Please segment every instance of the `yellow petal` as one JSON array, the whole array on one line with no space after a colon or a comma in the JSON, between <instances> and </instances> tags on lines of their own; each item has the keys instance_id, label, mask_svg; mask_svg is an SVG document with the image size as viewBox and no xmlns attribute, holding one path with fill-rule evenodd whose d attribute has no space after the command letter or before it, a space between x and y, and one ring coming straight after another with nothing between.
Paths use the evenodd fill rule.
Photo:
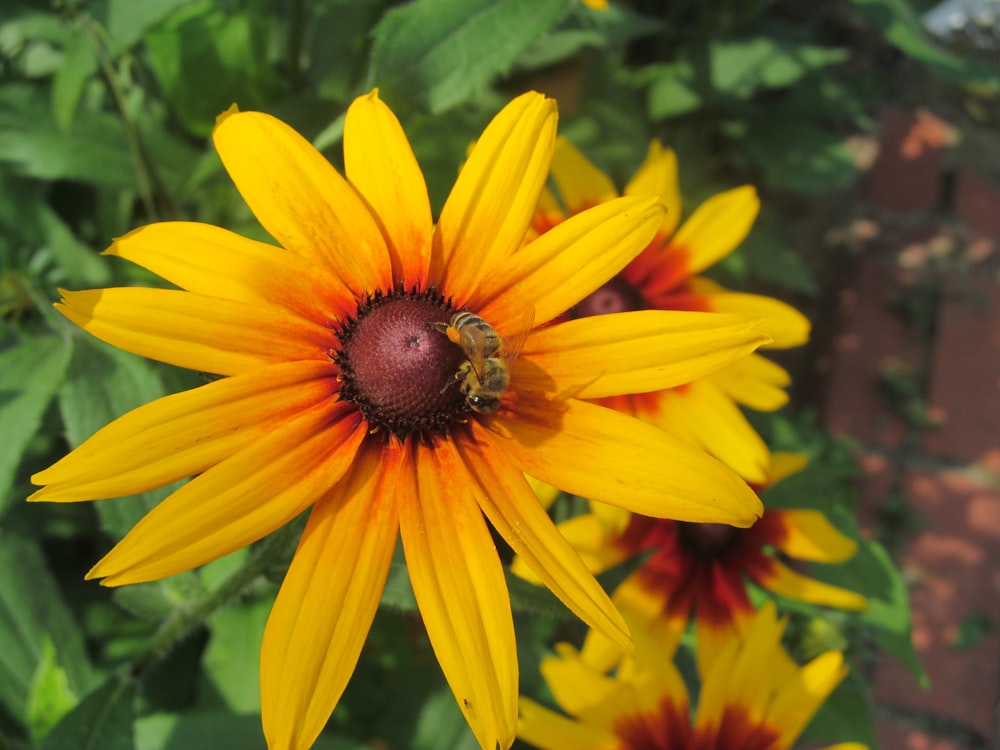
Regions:
<instances>
[{"instance_id":1,"label":"yellow petal","mask_svg":"<svg viewBox=\"0 0 1000 750\"><path fill-rule=\"evenodd\" d=\"M269 748L308 749L323 729L354 670L379 603L399 532L394 485L398 477L391 459L376 447L365 447L359 452L354 465L335 489L314 508L272 610L263 638L260 677L263 727Z\"/></svg>"},{"instance_id":2,"label":"yellow petal","mask_svg":"<svg viewBox=\"0 0 1000 750\"><path fill-rule=\"evenodd\" d=\"M551 173L564 207L569 214L574 214L591 207L618 197L617 189L611 179L594 165L574 146L564 136L557 139L552 161Z\"/></svg>"},{"instance_id":3,"label":"yellow petal","mask_svg":"<svg viewBox=\"0 0 1000 750\"><path fill-rule=\"evenodd\" d=\"M275 246L251 240L221 228L205 224L178 221L157 223L137 229L116 240L105 253L130 260L182 288L195 293L251 303L260 302L284 306L305 318L321 323L342 318L355 311L356 305L353 295L325 263L297 255Z\"/></svg>"},{"instance_id":4,"label":"yellow petal","mask_svg":"<svg viewBox=\"0 0 1000 750\"><path fill-rule=\"evenodd\" d=\"M836 563L845 561L853 557L857 549L857 543L840 532L820 511L804 509L772 511L784 520L785 535L780 539L774 540L775 546L793 558L826 563Z\"/></svg>"},{"instance_id":5,"label":"yellow petal","mask_svg":"<svg viewBox=\"0 0 1000 750\"><path fill-rule=\"evenodd\" d=\"M509 411L501 410L494 421L501 434L510 436L503 446L515 457L523 471L569 492L625 508L644 515L700 522L716 522L749 527L762 511L759 499L737 475L692 445L677 440L660 429L606 408L574 399L563 401L548 400L536 393L517 392Z\"/></svg>"},{"instance_id":6,"label":"yellow petal","mask_svg":"<svg viewBox=\"0 0 1000 750\"><path fill-rule=\"evenodd\" d=\"M280 120L260 112L242 112L221 116L213 134L216 148L229 175L260 224L284 247L305 257L325 261L349 289L357 292L388 288L391 282L391 264L383 236L368 207L356 191L308 141Z\"/></svg>"},{"instance_id":7,"label":"yellow petal","mask_svg":"<svg viewBox=\"0 0 1000 750\"><path fill-rule=\"evenodd\" d=\"M659 141L654 139L650 143L645 160L625 188L624 195L658 195L661 201L666 207L666 211L658 232L664 239L673 234L682 214L682 204L676 155L672 149L664 149Z\"/></svg>"},{"instance_id":8,"label":"yellow petal","mask_svg":"<svg viewBox=\"0 0 1000 750\"><path fill-rule=\"evenodd\" d=\"M517 294L535 307L535 325L544 323L561 314L613 277L647 245L660 221L663 209L656 199L625 197L602 204L569 218L528 245L502 266L493 267L491 276L483 281L480 292L484 301L501 298L516 288ZM483 316L491 320L490 304L483 304Z\"/></svg>"},{"instance_id":9,"label":"yellow petal","mask_svg":"<svg viewBox=\"0 0 1000 750\"><path fill-rule=\"evenodd\" d=\"M558 705L569 714L586 720L594 718L598 707L605 706L610 702L623 699L624 687L619 681L592 667L582 660L578 652L566 643L555 645L559 656L542 659L540 670Z\"/></svg>"},{"instance_id":10,"label":"yellow petal","mask_svg":"<svg viewBox=\"0 0 1000 750\"><path fill-rule=\"evenodd\" d=\"M620 746L617 738L610 730L571 720L548 709L527 698L522 698L519 704L520 716L518 735L521 739L542 750L614 750Z\"/></svg>"},{"instance_id":11,"label":"yellow petal","mask_svg":"<svg viewBox=\"0 0 1000 750\"><path fill-rule=\"evenodd\" d=\"M526 479L531 487L543 508L547 510L551 507L559 496L560 492L557 488L526 475Z\"/></svg>"},{"instance_id":12,"label":"yellow petal","mask_svg":"<svg viewBox=\"0 0 1000 750\"><path fill-rule=\"evenodd\" d=\"M547 228L549 224L553 224L557 223L565 218L564 212L558 200L552 191L546 186L541 192L535 214L533 218L533 226L540 222L542 226ZM542 231L536 226L535 228L538 233Z\"/></svg>"},{"instance_id":13,"label":"yellow petal","mask_svg":"<svg viewBox=\"0 0 1000 750\"><path fill-rule=\"evenodd\" d=\"M514 99L492 120L476 143L461 171L441 213L433 240L434 244L431 279L453 297L457 307L479 307L487 297L476 291L479 282L507 264L508 259L519 247L530 223L549 170L556 132L557 111L555 102L535 92L529 92Z\"/></svg>"},{"instance_id":14,"label":"yellow petal","mask_svg":"<svg viewBox=\"0 0 1000 750\"><path fill-rule=\"evenodd\" d=\"M399 121L388 107L379 99L377 89L356 99L347 111L344 132L344 158L347 177L369 203L385 237L392 261L394 281L403 283L406 288L427 286L433 226L429 199L423 175Z\"/></svg>"},{"instance_id":15,"label":"yellow petal","mask_svg":"<svg viewBox=\"0 0 1000 750\"><path fill-rule=\"evenodd\" d=\"M693 275L710 266L733 251L746 238L759 210L759 200L753 186L743 186L714 196L699 206L680 228L670 242L671 252L683 252L687 259L688 272Z\"/></svg>"},{"instance_id":16,"label":"yellow petal","mask_svg":"<svg viewBox=\"0 0 1000 750\"><path fill-rule=\"evenodd\" d=\"M722 650L715 658L708 661L709 671L703 675L695 726L701 728L717 726L729 705L740 706L752 723L765 723L765 710L776 686L781 687L787 676L788 657L781 649L780 642L785 626L784 622L776 619L773 601L766 601L749 623L742 639L730 639L723 644Z\"/></svg>"},{"instance_id":17,"label":"yellow petal","mask_svg":"<svg viewBox=\"0 0 1000 750\"><path fill-rule=\"evenodd\" d=\"M759 411L772 411L785 405L788 401L788 395L785 389L791 384L791 377L783 368L757 353L753 353L704 378L735 402Z\"/></svg>"},{"instance_id":18,"label":"yellow petal","mask_svg":"<svg viewBox=\"0 0 1000 750\"><path fill-rule=\"evenodd\" d=\"M769 569L765 574L755 570L753 577L759 585L775 593L795 600L853 611L861 611L867 609L867 602L864 596L848 590L818 581L795 572L780 562L772 559Z\"/></svg>"},{"instance_id":19,"label":"yellow petal","mask_svg":"<svg viewBox=\"0 0 1000 750\"><path fill-rule=\"evenodd\" d=\"M749 482L760 485L766 482L769 462L769 452L765 443L732 400L709 380L699 380L681 388L661 393L660 410L651 420L668 432L691 442L717 458Z\"/></svg>"},{"instance_id":20,"label":"yellow petal","mask_svg":"<svg viewBox=\"0 0 1000 750\"><path fill-rule=\"evenodd\" d=\"M483 750L494 750L498 742L507 749L516 735L518 674L513 625L509 596L498 555L478 505L468 494L474 482L449 440L440 440L436 446L414 444L411 474L416 484L400 496L400 531L412 586L432 646L453 693Z\"/></svg>"},{"instance_id":21,"label":"yellow petal","mask_svg":"<svg viewBox=\"0 0 1000 750\"><path fill-rule=\"evenodd\" d=\"M769 338L756 330L754 321L740 317L691 312L649 310L594 316L570 321L535 331L527 340L520 359L515 364L513 377L517 387L559 393L570 389L577 398L592 398L665 389L688 383L744 357Z\"/></svg>"},{"instance_id":22,"label":"yellow petal","mask_svg":"<svg viewBox=\"0 0 1000 750\"><path fill-rule=\"evenodd\" d=\"M503 455L503 445L496 444L499 440L473 422L473 439L458 443L459 451L469 471L479 484L476 496L483 511L492 525L519 557L558 598L589 626L605 633L624 652L633 653L634 649L624 621L604 590L540 505L522 473L507 460L495 458Z\"/></svg>"},{"instance_id":23,"label":"yellow petal","mask_svg":"<svg viewBox=\"0 0 1000 750\"><path fill-rule=\"evenodd\" d=\"M804 454L785 452L777 452L771 454L771 459L767 484L771 486L792 475L802 470L808 464L808 456Z\"/></svg>"},{"instance_id":24,"label":"yellow petal","mask_svg":"<svg viewBox=\"0 0 1000 750\"><path fill-rule=\"evenodd\" d=\"M326 400L336 388L335 372L329 364L314 362L294 362L270 366L232 377L221 379L192 390L163 397L134 410L110 423L52 466L32 476L33 483L49 485L31 496L28 500L66 502L124 496L149 490L203 472L271 432L281 423Z\"/></svg>"},{"instance_id":25,"label":"yellow petal","mask_svg":"<svg viewBox=\"0 0 1000 750\"><path fill-rule=\"evenodd\" d=\"M778 299L762 295L731 292L705 278L700 277L689 280L689 291L703 296L712 311L761 319L760 328L774 339L767 348L783 349L802 345L808 341L811 325L809 320L800 312L790 305Z\"/></svg>"},{"instance_id":26,"label":"yellow petal","mask_svg":"<svg viewBox=\"0 0 1000 750\"><path fill-rule=\"evenodd\" d=\"M598 517L593 514L584 514L561 522L557 527L560 534L580 556L590 573L599 574L624 561L628 557L621 549L609 543L606 532ZM525 562L521 557L515 557L511 565L511 572L537 585L543 585L543 580ZM621 654L620 648L615 645L616 653Z\"/></svg>"},{"instance_id":27,"label":"yellow petal","mask_svg":"<svg viewBox=\"0 0 1000 750\"><path fill-rule=\"evenodd\" d=\"M676 716L687 718L689 714L689 699L684 679L674 663L674 657L682 633L678 631L668 632L659 621L650 628L643 628L630 613L626 613L626 621L636 634L637 658L633 660L624 660L618 672L619 679L628 679L636 687L637 703L640 711L654 715L660 711L664 703L672 703Z\"/></svg>"},{"instance_id":28,"label":"yellow petal","mask_svg":"<svg viewBox=\"0 0 1000 750\"><path fill-rule=\"evenodd\" d=\"M780 728L780 737L776 744L780 747L791 747L819 708L848 673L848 668L844 661L843 654L839 652L827 652L815 658L801 669L797 680L785 686L776 698L770 712L771 725Z\"/></svg>"},{"instance_id":29,"label":"yellow petal","mask_svg":"<svg viewBox=\"0 0 1000 750\"><path fill-rule=\"evenodd\" d=\"M366 432L358 428L356 411L348 406L324 404L282 425L243 450L192 480L154 507L87 575L88 579L103 578L102 584L112 586L154 580L196 567L256 541L291 520L335 485L350 465Z\"/></svg>"},{"instance_id":30,"label":"yellow petal","mask_svg":"<svg viewBox=\"0 0 1000 750\"><path fill-rule=\"evenodd\" d=\"M257 367L289 360L329 360L327 353L335 341L330 330L297 316L280 307L259 302L252 304L175 290L136 288L113 288L63 293L63 300L55 306L62 314L89 333L121 349L170 364L210 373L232 375Z\"/></svg>"}]
</instances>

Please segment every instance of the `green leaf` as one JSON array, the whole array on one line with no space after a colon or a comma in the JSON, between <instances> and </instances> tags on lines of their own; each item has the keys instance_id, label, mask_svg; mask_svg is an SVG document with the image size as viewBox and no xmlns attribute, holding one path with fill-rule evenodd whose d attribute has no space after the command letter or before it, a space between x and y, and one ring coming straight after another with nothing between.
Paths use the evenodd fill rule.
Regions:
<instances>
[{"instance_id":1,"label":"green leaf","mask_svg":"<svg viewBox=\"0 0 1000 750\"><path fill-rule=\"evenodd\" d=\"M953 638L952 647L958 651L972 649L994 630L993 620L983 614L971 614L965 616L960 623L958 629Z\"/></svg>"},{"instance_id":2,"label":"green leaf","mask_svg":"<svg viewBox=\"0 0 1000 750\"><path fill-rule=\"evenodd\" d=\"M874 731L874 727L869 689L863 678L856 672L852 671L827 699L804 731L801 738L825 744L831 743L852 742L860 743L869 748L877 748L878 744Z\"/></svg>"},{"instance_id":3,"label":"green leaf","mask_svg":"<svg viewBox=\"0 0 1000 750\"><path fill-rule=\"evenodd\" d=\"M108 0L106 17L104 24L112 45L112 54L116 56L138 43L147 32L158 25L180 8L192 4L192 0L144 0L140 3L130 0Z\"/></svg>"},{"instance_id":4,"label":"green leaf","mask_svg":"<svg viewBox=\"0 0 1000 750\"><path fill-rule=\"evenodd\" d=\"M72 132L64 133L57 124L49 103L40 89L16 84L0 87L0 163L4 164L15 174L47 180L63 179L122 188L135 188L136 179L123 127L117 117L101 112L78 112Z\"/></svg>"},{"instance_id":5,"label":"green leaf","mask_svg":"<svg viewBox=\"0 0 1000 750\"><path fill-rule=\"evenodd\" d=\"M45 247L56 261L64 274L66 281L75 286L86 286L90 287L106 285L111 279L111 268L95 250L80 240L70 229L53 209L46 204L37 205L38 219L45 236Z\"/></svg>"},{"instance_id":6,"label":"green leaf","mask_svg":"<svg viewBox=\"0 0 1000 750\"><path fill-rule=\"evenodd\" d=\"M259 655L265 626L273 601L265 600L239 604L216 612L208 622L211 635L203 656L203 664L205 673L225 702L229 709L238 714L258 714L260 710L259 669Z\"/></svg>"},{"instance_id":7,"label":"green leaf","mask_svg":"<svg viewBox=\"0 0 1000 750\"><path fill-rule=\"evenodd\" d=\"M259 716L238 716L222 711L203 711L181 714L158 714L144 717L136 722L136 750L218 750L222 748L238 748L242 750L268 750L262 732ZM311 750L368 750L368 744L324 732L312 746Z\"/></svg>"},{"instance_id":8,"label":"green leaf","mask_svg":"<svg viewBox=\"0 0 1000 750\"><path fill-rule=\"evenodd\" d=\"M436 113L458 104L486 88L497 77L509 71L522 51L553 27L569 6L567 0L417 0L387 11L374 30L370 83L384 89L388 100L412 101Z\"/></svg>"},{"instance_id":9,"label":"green leaf","mask_svg":"<svg viewBox=\"0 0 1000 750\"><path fill-rule=\"evenodd\" d=\"M86 697L54 728L41 745L41 750L135 750L133 731L134 712L127 682L117 675L111 677Z\"/></svg>"},{"instance_id":10,"label":"green leaf","mask_svg":"<svg viewBox=\"0 0 1000 750\"><path fill-rule=\"evenodd\" d=\"M75 113L87 83L99 67L98 57L89 35L78 30L69 39L62 61L54 77L52 92L52 105L56 121L63 132L68 133L71 129Z\"/></svg>"},{"instance_id":11,"label":"green leaf","mask_svg":"<svg viewBox=\"0 0 1000 750\"><path fill-rule=\"evenodd\" d=\"M130 410L164 395L165 390L158 372L148 361L105 344L81 332L73 338L76 344L69 377L59 392L59 404L70 443L74 448L103 426ZM126 498L103 500L96 505L103 527L112 537L119 538L129 531L141 517L168 493L164 490L157 490Z\"/></svg>"},{"instance_id":12,"label":"green leaf","mask_svg":"<svg viewBox=\"0 0 1000 750\"><path fill-rule=\"evenodd\" d=\"M417 611L417 605L410 581L408 571L403 557L401 545L397 545L381 600L380 606L402 611Z\"/></svg>"},{"instance_id":13,"label":"green leaf","mask_svg":"<svg viewBox=\"0 0 1000 750\"><path fill-rule=\"evenodd\" d=\"M197 136L206 136L211 132L217 116L235 102L243 109L264 108L281 83L274 71L268 52L268 37L274 30L266 14L252 8L229 15L217 4L204 0L189 5L172 15L160 26L149 33L145 39L148 61L175 114L188 131Z\"/></svg>"},{"instance_id":14,"label":"green leaf","mask_svg":"<svg viewBox=\"0 0 1000 750\"><path fill-rule=\"evenodd\" d=\"M3 448L0 452L0 509L9 499L10 487L23 454L39 427L44 413L64 378L69 364L72 348L69 342L58 337L49 335L30 339L0 352L0 422L3 426Z\"/></svg>"},{"instance_id":15,"label":"green leaf","mask_svg":"<svg viewBox=\"0 0 1000 750\"><path fill-rule=\"evenodd\" d=\"M649 66L643 73L650 81L648 92L648 110L650 118L658 120L684 115L696 110L702 105L702 95L695 89L690 77L690 66L685 62L681 63Z\"/></svg>"},{"instance_id":16,"label":"green leaf","mask_svg":"<svg viewBox=\"0 0 1000 750\"><path fill-rule=\"evenodd\" d=\"M51 638L45 637L42 643L41 660L32 683L28 698L27 717L31 735L36 739L45 736L78 702L77 697L70 688L68 676L63 668L58 664L56 650Z\"/></svg>"},{"instance_id":17,"label":"green leaf","mask_svg":"<svg viewBox=\"0 0 1000 750\"><path fill-rule=\"evenodd\" d=\"M351 0L329 0L323 3L314 3L310 6L304 55L310 64L301 73L310 79L310 87L320 98L345 103L350 101L365 73L368 61L367 56L368 34L380 16L382 9L380 2ZM315 114L318 108L314 104L311 108Z\"/></svg>"},{"instance_id":18,"label":"green leaf","mask_svg":"<svg viewBox=\"0 0 1000 750\"><path fill-rule=\"evenodd\" d=\"M57 586L38 547L33 543L10 534L0 533L0 703L28 724L30 714L41 710L41 704L30 702L40 700L45 696L32 694L32 685L46 669L46 644L55 647L54 657L47 667L51 671L58 670L66 677L66 691L74 695L84 695L93 684L95 676L86 654L79 623L63 601Z\"/></svg>"},{"instance_id":19,"label":"green leaf","mask_svg":"<svg viewBox=\"0 0 1000 750\"><path fill-rule=\"evenodd\" d=\"M451 689L445 688L436 691L427 698L421 710L412 745L415 750L476 750L480 747L457 703Z\"/></svg>"},{"instance_id":20,"label":"green leaf","mask_svg":"<svg viewBox=\"0 0 1000 750\"><path fill-rule=\"evenodd\" d=\"M751 274L758 279L785 289L811 296L818 295L818 289L812 275L798 252L790 246L784 232L776 220L766 218L773 214L765 208L765 214L740 246L739 252L745 255L749 265Z\"/></svg>"},{"instance_id":21,"label":"green leaf","mask_svg":"<svg viewBox=\"0 0 1000 750\"><path fill-rule=\"evenodd\" d=\"M858 551L853 558L839 565L815 566L816 577L859 593L865 596L869 605L867 610L856 615L857 621L873 628L875 644L881 649L896 658L907 667L922 686L929 686L929 681L912 642L912 624L908 593L904 581L885 549L877 542L861 539Z\"/></svg>"},{"instance_id":22,"label":"green leaf","mask_svg":"<svg viewBox=\"0 0 1000 750\"><path fill-rule=\"evenodd\" d=\"M770 37L759 37L737 42L713 42L710 46L711 84L718 93L743 99L749 98L759 89L780 88L790 86L812 71L848 59L849 53L845 50L797 43Z\"/></svg>"},{"instance_id":23,"label":"green leaf","mask_svg":"<svg viewBox=\"0 0 1000 750\"><path fill-rule=\"evenodd\" d=\"M922 63L933 74L952 81L983 83L995 87L1000 86L1000 76L995 69L961 57L939 46L930 39L918 13L909 0L851 0L854 6L865 20L882 31L886 40L908 56Z\"/></svg>"},{"instance_id":24,"label":"green leaf","mask_svg":"<svg viewBox=\"0 0 1000 750\"><path fill-rule=\"evenodd\" d=\"M183 607L202 594L205 590L195 572L184 572L159 580L119 587L114 590L113 597L116 604L139 617L148 620L160 621L171 615L174 611ZM114 504L120 500L110 500Z\"/></svg>"},{"instance_id":25,"label":"green leaf","mask_svg":"<svg viewBox=\"0 0 1000 750\"><path fill-rule=\"evenodd\" d=\"M751 121L744 142L745 150L762 171L765 183L771 188L810 193L824 192L845 186L857 176L857 168L843 138L809 121L782 117L779 112L773 111L766 117L759 117Z\"/></svg>"}]
</instances>

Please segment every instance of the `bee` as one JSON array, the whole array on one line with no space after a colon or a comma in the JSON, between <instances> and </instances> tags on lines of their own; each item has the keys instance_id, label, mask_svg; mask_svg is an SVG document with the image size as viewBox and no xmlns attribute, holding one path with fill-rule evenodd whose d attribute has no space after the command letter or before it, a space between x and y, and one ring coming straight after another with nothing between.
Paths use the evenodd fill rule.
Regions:
<instances>
[{"instance_id":1,"label":"bee","mask_svg":"<svg viewBox=\"0 0 1000 750\"><path fill-rule=\"evenodd\" d=\"M483 414L493 414L500 406L501 398L508 388L510 381L510 367L520 352L531 326L531 321L518 327L516 336L504 340L488 322L471 312L462 311L454 314L448 323L439 322L431 324L434 329L448 336L449 340L460 346L466 358L454 376L467 405L472 411ZM533 317L533 310L529 309L528 313Z\"/></svg>"}]
</instances>

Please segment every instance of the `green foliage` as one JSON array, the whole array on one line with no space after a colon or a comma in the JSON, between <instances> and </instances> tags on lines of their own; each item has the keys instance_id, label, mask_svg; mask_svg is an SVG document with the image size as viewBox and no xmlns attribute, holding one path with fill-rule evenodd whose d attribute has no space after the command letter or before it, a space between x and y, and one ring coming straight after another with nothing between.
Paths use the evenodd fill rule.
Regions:
<instances>
[{"instance_id":1,"label":"green foliage","mask_svg":"<svg viewBox=\"0 0 1000 750\"><path fill-rule=\"evenodd\" d=\"M687 213L708 195L739 184L756 184L763 196L763 214L742 248L712 271L728 285L748 291L770 288L801 298L820 295L812 271L823 258L793 243L798 208L854 183L859 173L846 139L873 130L873 115L904 73L912 80L924 71L951 86L997 87L998 71L930 40L909 0L841 0L806 10L789 0L736 3L673 2L653 18L654 4L614 2L602 13L573 0L142 0L11 0L0 7L0 601L0 747L22 750L194 750L223 747L263 748L257 675L262 631L304 519L284 533L191 572L109 591L82 579L88 568L176 486L151 490L134 497L68 505L26 504L31 477L117 417L167 393L198 386L206 380L114 349L70 325L51 307L59 289L162 284L139 267L98 255L114 238L151 221L182 219L212 223L268 240L225 174L209 140L217 115L232 104L277 114L314 141L339 165L344 113L352 98L376 85L402 121L427 178L434 211L439 211L470 143L504 100L533 86L560 92L560 130L623 187L656 136L678 153ZM846 565L813 567L813 575L868 596L869 610L851 616L784 601L800 625L799 655L842 646L858 661L889 653L926 681L913 647L906 587L887 551L857 530L850 452L801 420L776 418L764 429L772 446L810 452L812 465L767 494L773 507L817 507L860 546ZM462 750L476 746L426 640L402 555L397 553L365 654L317 749L354 750L384 742L391 747ZM507 576L518 632L522 692L537 697L546 694L537 666L555 640L578 640L584 628L549 591ZM868 686L856 670L816 717L807 735L818 741L872 741ZM956 635L955 649L972 647L993 625L971 616ZM636 559L600 576L609 590L640 563ZM906 70L876 65L890 48L906 57Z\"/></svg>"},{"instance_id":2,"label":"green foliage","mask_svg":"<svg viewBox=\"0 0 1000 750\"><path fill-rule=\"evenodd\" d=\"M0 455L0 510L6 503L15 472L27 447L41 424L43 415L65 376L70 359L70 348L64 340L52 335L27 339L0 352L0 392L5 396L0 403L0 419L5 426L5 449ZM32 373L32 377L27 383L23 382L24 373Z\"/></svg>"},{"instance_id":3,"label":"green foliage","mask_svg":"<svg viewBox=\"0 0 1000 750\"><path fill-rule=\"evenodd\" d=\"M131 700L127 696L129 688L124 679L117 675L112 675L101 685L90 693L53 728L40 745L41 750L134 750L133 724L135 716Z\"/></svg>"},{"instance_id":4,"label":"green foliage","mask_svg":"<svg viewBox=\"0 0 1000 750\"><path fill-rule=\"evenodd\" d=\"M385 89L388 100L411 101L435 114L483 91L496 76L510 70L519 53L553 26L569 5L566 0L419 0L413 3L390 10L373 30L374 40L370 82Z\"/></svg>"},{"instance_id":5,"label":"green foliage","mask_svg":"<svg viewBox=\"0 0 1000 750\"><path fill-rule=\"evenodd\" d=\"M42 552L34 543L0 531L0 677L0 702L16 716L33 719L36 727L48 725L54 712L61 713L69 696L83 696L94 684L96 676L85 651L83 638L73 614L64 601L57 582L52 575Z\"/></svg>"},{"instance_id":6,"label":"green foliage","mask_svg":"<svg viewBox=\"0 0 1000 750\"><path fill-rule=\"evenodd\" d=\"M930 39L917 12L908 0L851 0L864 19L882 31L886 40L908 56L926 66L933 74L949 80L966 83L978 83L990 86L995 91L1000 85L1000 75L996 69L973 62L944 48Z\"/></svg>"}]
</instances>

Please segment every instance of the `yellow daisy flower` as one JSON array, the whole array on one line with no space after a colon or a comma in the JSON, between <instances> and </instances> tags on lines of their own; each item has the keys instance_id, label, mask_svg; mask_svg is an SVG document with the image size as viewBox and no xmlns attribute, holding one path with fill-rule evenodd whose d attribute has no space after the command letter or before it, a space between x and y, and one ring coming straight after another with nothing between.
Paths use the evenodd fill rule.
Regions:
<instances>
[{"instance_id":1,"label":"yellow daisy flower","mask_svg":"<svg viewBox=\"0 0 1000 750\"><path fill-rule=\"evenodd\" d=\"M612 673L591 665L585 652L581 653L568 644L557 645L558 656L542 660L541 671L557 703L573 718L566 717L523 697L520 703L519 737L543 750L788 750L829 695L849 671L840 652L830 651L799 667L780 646L785 623L776 619L773 604L768 602L753 618L744 638L727 641L708 671L700 671L701 685L694 717L683 678L673 662L676 641L661 639L633 624L637 653L635 661L626 660ZM864 745L843 742L826 750L864 750Z\"/></svg>"},{"instance_id":2,"label":"yellow daisy flower","mask_svg":"<svg viewBox=\"0 0 1000 750\"><path fill-rule=\"evenodd\" d=\"M772 336L771 348L799 346L808 339L809 321L792 307L771 297L729 291L698 274L733 251L746 237L760 208L755 189L748 185L716 195L697 208L678 230L682 210L676 155L653 140L645 160L626 187L624 195L659 194L668 208L652 240L622 271L576 305L569 313L574 318L632 310L691 310L735 313L762 319L761 329ZM784 389L791 381L785 369L758 355L750 355L731 366L677 388L607 397L603 404L637 416L698 445L718 457L751 482L764 482L766 475L767 447L736 405L767 411L779 408L788 401ZM613 182L564 138L558 139L551 174L560 198L545 190L533 221L533 234L543 234L574 214L619 197Z\"/></svg>"},{"instance_id":3,"label":"yellow daisy flower","mask_svg":"<svg viewBox=\"0 0 1000 750\"><path fill-rule=\"evenodd\" d=\"M221 228L190 222L155 223L118 239L107 252L139 264L180 288L127 288L66 292L58 309L75 324L115 346L171 364L225 376L215 382L150 403L111 423L32 481L45 486L29 499L70 502L130 495L194 476L149 514L87 574L113 586L156 579L198 566L258 540L312 506L310 517L267 624L262 646L261 681L264 732L271 750L307 749L322 730L352 673L380 599L398 536L401 540L416 599L443 671L482 748L509 747L516 732L517 666L511 611L501 565L483 515L572 610L625 649L631 647L625 624L598 583L541 509L523 474L653 516L749 525L761 511L758 499L736 475L697 449L586 399L665 387L736 360L768 339L743 317L648 312L544 326L610 278L646 245L662 219L657 198L630 196L583 213L524 248L523 239L549 170L557 119L555 103L534 92L516 98L493 119L468 157L435 227L422 174L398 120L373 91L350 106L344 132L346 180L292 128L263 113L228 111L212 135L221 160L254 214L281 247L246 239ZM510 362L525 335L521 357Z\"/></svg>"},{"instance_id":4,"label":"yellow daisy flower","mask_svg":"<svg viewBox=\"0 0 1000 750\"><path fill-rule=\"evenodd\" d=\"M751 527L743 530L720 524L698 524L648 517L593 502L591 512L562 522L558 528L597 574L638 556L648 555L641 565L618 586L612 597L614 603L666 638L676 638L693 618L697 625L700 658L721 652L723 644L735 637L756 611L746 589L750 581L771 592L805 602L851 610L865 610L867 601L859 594L807 577L780 560L775 553L797 560L827 563L843 562L854 555L857 544L837 530L820 511L805 509L765 509L763 516ZM770 462L771 472L765 485L753 487L760 493L803 467L807 458L799 454L775 453ZM512 571L530 580L539 581L523 561L516 559ZM605 664L618 653L611 642L604 640ZM602 640L595 635L594 645Z\"/></svg>"}]
</instances>

